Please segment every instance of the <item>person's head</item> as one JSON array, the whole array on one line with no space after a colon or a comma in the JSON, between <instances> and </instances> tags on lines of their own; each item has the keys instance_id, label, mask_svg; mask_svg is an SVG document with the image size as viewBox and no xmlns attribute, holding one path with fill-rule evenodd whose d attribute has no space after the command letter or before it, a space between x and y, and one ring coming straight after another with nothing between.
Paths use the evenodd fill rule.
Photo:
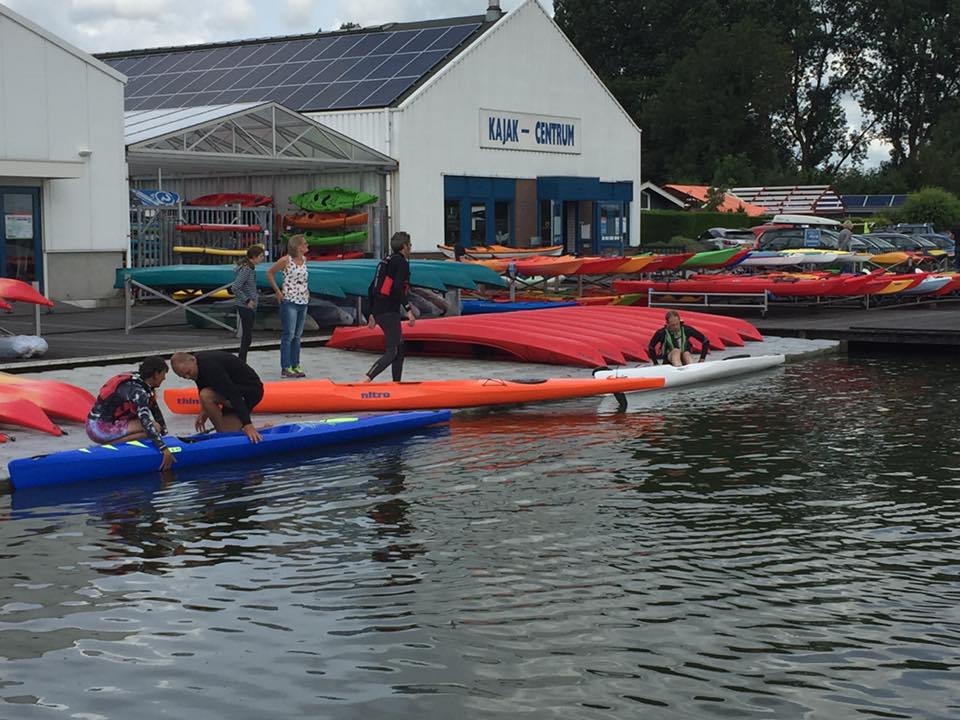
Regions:
<instances>
[{"instance_id":1,"label":"person's head","mask_svg":"<svg viewBox=\"0 0 960 720\"><path fill-rule=\"evenodd\" d=\"M198 377L198 364L195 356L191 354L182 352L177 352L171 357L170 364L173 370L179 377L194 380Z\"/></svg>"},{"instance_id":2,"label":"person's head","mask_svg":"<svg viewBox=\"0 0 960 720\"><path fill-rule=\"evenodd\" d=\"M288 241L288 255L295 257L299 257L305 255L307 250L308 245L305 236L302 234L297 234L290 237Z\"/></svg>"},{"instance_id":3,"label":"person's head","mask_svg":"<svg viewBox=\"0 0 960 720\"><path fill-rule=\"evenodd\" d=\"M681 321L679 313L675 310L668 310L665 315L666 326L672 331L680 329Z\"/></svg>"},{"instance_id":4,"label":"person's head","mask_svg":"<svg viewBox=\"0 0 960 720\"><path fill-rule=\"evenodd\" d=\"M263 245L259 244L253 244L246 250L246 258L252 265L256 265L264 259L265 253L265 249Z\"/></svg>"},{"instance_id":5,"label":"person's head","mask_svg":"<svg viewBox=\"0 0 960 720\"><path fill-rule=\"evenodd\" d=\"M851 220L848 219L843 222L842 226L847 229L851 229L853 228L853 224Z\"/></svg>"},{"instance_id":6,"label":"person's head","mask_svg":"<svg viewBox=\"0 0 960 720\"><path fill-rule=\"evenodd\" d=\"M390 241L391 253L403 253L409 256L412 245L409 233L403 231L399 231L394 233Z\"/></svg>"},{"instance_id":7,"label":"person's head","mask_svg":"<svg viewBox=\"0 0 960 720\"><path fill-rule=\"evenodd\" d=\"M151 356L144 359L138 369L138 373L141 379L148 385L155 388L160 386L163 382L169 369L165 360L158 356Z\"/></svg>"}]
</instances>

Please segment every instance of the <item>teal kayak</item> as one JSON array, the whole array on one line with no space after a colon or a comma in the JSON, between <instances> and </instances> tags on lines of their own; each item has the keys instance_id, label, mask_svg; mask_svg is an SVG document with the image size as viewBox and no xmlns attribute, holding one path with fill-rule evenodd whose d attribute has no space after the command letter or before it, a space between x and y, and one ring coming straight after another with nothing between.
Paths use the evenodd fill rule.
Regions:
<instances>
[{"instance_id":1,"label":"teal kayak","mask_svg":"<svg viewBox=\"0 0 960 720\"><path fill-rule=\"evenodd\" d=\"M235 277L235 267L232 263L219 265L177 265L142 268L120 268L116 270L115 288L124 288L124 278L128 277L146 286L171 290L180 289L184 290L211 289L229 285ZM330 268L311 268L308 281L310 293L343 299L347 293L340 283L337 272ZM258 289L273 290L266 277L267 268L260 264L256 273ZM281 281L282 273L278 273L278 286ZM330 263L317 263L324 266Z\"/></svg>"}]
</instances>

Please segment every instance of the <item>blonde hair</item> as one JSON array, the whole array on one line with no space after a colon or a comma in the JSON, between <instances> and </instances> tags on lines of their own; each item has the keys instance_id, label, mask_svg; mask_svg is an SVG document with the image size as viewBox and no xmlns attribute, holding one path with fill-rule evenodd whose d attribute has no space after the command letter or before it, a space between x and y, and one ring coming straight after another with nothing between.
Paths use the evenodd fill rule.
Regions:
<instances>
[{"instance_id":1,"label":"blonde hair","mask_svg":"<svg viewBox=\"0 0 960 720\"><path fill-rule=\"evenodd\" d=\"M292 255L301 245L306 246L307 242L305 236L302 234L297 234L289 237L287 245L287 254Z\"/></svg>"}]
</instances>

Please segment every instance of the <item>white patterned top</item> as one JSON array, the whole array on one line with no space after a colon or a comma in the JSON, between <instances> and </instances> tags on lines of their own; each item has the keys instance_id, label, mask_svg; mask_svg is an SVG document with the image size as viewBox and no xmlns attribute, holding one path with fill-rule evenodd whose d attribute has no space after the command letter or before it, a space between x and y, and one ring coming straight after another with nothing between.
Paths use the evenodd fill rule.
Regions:
<instances>
[{"instance_id":1,"label":"white patterned top","mask_svg":"<svg viewBox=\"0 0 960 720\"><path fill-rule=\"evenodd\" d=\"M308 268L305 259L300 265L291 257L285 268L282 289L284 299L292 303L305 305L309 304Z\"/></svg>"}]
</instances>

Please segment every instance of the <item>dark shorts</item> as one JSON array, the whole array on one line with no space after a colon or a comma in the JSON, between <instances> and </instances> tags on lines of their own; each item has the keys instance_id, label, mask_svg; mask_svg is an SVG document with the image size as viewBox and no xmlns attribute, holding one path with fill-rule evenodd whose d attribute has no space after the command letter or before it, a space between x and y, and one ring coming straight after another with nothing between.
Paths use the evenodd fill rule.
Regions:
<instances>
[{"instance_id":1,"label":"dark shorts","mask_svg":"<svg viewBox=\"0 0 960 720\"><path fill-rule=\"evenodd\" d=\"M247 407L248 411L252 413L257 404L262 400L264 392L262 384L254 386L239 386L241 394ZM235 414L234 408L226 404L223 408L224 414Z\"/></svg>"}]
</instances>

